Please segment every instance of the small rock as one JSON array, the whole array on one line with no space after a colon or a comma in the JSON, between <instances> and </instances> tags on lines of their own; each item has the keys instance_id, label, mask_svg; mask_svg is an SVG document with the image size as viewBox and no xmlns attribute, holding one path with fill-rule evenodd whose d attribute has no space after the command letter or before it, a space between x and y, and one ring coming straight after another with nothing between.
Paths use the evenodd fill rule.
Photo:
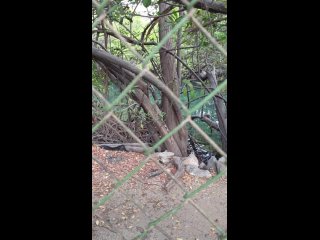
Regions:
<instances>
[{"instance_id":1,"label":"small rock","mask_svg":"<svg viewBox=\"0 0 320 240\"><path fill-rule=\"evenodd\" d=\"M203 162L201 162L199 166L200 169L205 169L206 168L206 164Z\"/></svg>"},{"instance_id":2,"label":"small rock","mask_svg":"<svg viewBox=\"0 0 320 240\"><path fill-rule=\"evenodd\" d=\"M197 157L193 154L195 153L191 153L187 158L186 157L184 161L183 159L183 164L186 165L192 165L197 166L199 165Z\"/></svg>"},{"instance_id":3,"label":"small rock","mask_svg":"<svg viewBox=\"0 0 320 240\"><path fill-rule=\"evenodd\" d=\"M166 164L170 162L170 157L171 159L174 155L174 153L165 151L165 152L158 153L158 157L160 158L159 162L163 164Z\"/></svg>"},{"instance_id":4,"label":"small rock","mask_svg":"<svg viewBox=\"0 0 320 240\"><path fill-rule=\"evenodd\" d=\"M205 164L202 162L199 167L201 169L208 170L215 167L215 165L217 161L218 160L214 157L216 156L212 156L207 162L207 164Z\"/></svg>"},{"instance_id":5,"label":"small rock","mask_svg":"<svg viewBox=\"0 0 320 240\"><path fill-rule=\"evenodd\" d=\"M166 152L162 152L158 153L158 157L162 158L166 158L174 156L174 153L173 152L169 152L165 151Z\"/></svg>"},{"instance_id":6,"label":"small rock","mask_svg":"<svg viewBox=\"0 0 320 240\"><path fill-rule=\"evenodd\" d=\"M218 162L217 165L217 169L219 174L221 171L225 171L226 167L224 164Z\"/></svg>"},{"instance_id":7,"label":"small rock","mask_svg":"<svg viewBox=\"0 0 320 240\"><path fill-rule=\"evenodd\" d=\"M218 159L218 161L226 165L227 163L227 159L226 161L225 157L222 157Z\"/></svg>"},{"instance_id":8,"label":"small rock","mask_svg":"<svg viewBox=\"0 0 320 240\"><path fill-rule=\"evenodd\" d=\"M208 170L209 169L210 169L214 167L215 166L215 162L218 160L214 157L216 156L212 156L208 161L206 166Z\"/></svg>"},{"instance_id":9,"label":"small rock","mask_svg":"<svg viewBox=\"0 0 320 240\"><path fill-rule=\"evenodd\" d=\"M216 161L216 167L219 174L222 170L223 171L226 170L227 166L226 163L226 159L224 157L220 157L218 161ZM226 174L227 176L227 173Z\"/></svg>"},{"instance_id":10,"label":"small rock","mask_svg":"<svg viewBox=\"0 0 320 240\"><path fill-rule=\"evenodd\" d=\"M105 158L109 161L108 162L115 164L113 163L117 163L124 160L125 159L120 156L115 156L117 157L112 156L108 156Z\"/></svg>"},{"instance_id":11,"label":"small rock","mask_svg":"<svg viewBox=\"0 0 320 240\"><path fill-rule=\"evenodd\" d=\"M207 170L203 170L198 168L197 166L193 165L186 165L186 171L190 174L194 176L201 177L210 178L212 176L210 172Z\"/></svg>"},{"instance_id":12,"label":"small rock","mask_svg":"<svg viewBox=\"0 0 320 240\"><path fill-rule=\"evenodd\" d=\"M170 162L170 158L162 158L158 161L161 162L159 163L166 164Z\"/></svg>"}]
</instances>

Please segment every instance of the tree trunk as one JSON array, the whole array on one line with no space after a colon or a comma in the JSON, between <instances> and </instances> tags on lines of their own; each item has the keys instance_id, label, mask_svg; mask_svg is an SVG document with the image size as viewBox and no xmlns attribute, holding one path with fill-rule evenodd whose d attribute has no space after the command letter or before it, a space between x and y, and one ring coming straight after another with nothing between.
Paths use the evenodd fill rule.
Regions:
<instances>
[{"instance_id":1,"label":"tree trunk","mask_svg":"<svg viewBox=\"0 0 320 240\"><path fill-rule=\"evenodd\" d=\"M163 78L164 82L176 96L179 96L179 84L176 70L175 65L175 61L174 57L162 49L160 52L160 61L162 73ZM162 110L165 114L165 120L167 127L171 130L175 128L179 124L179 120L183 118L180 109L174 109L171 102L169 100L163 93L162 95ZM174 139L178 146L178 148L173 151L176 156L187 156L187 131L185 126L174 135L173 134ZM170 30L170 25L168 22L168 16L164 17L161 17L159 23L159 37L160 41L167 35ZM173 49L173 41L171 37L164 46L164 48L169 49ZM170 6L164 3L160 3L159 6L160 10L160 14Z\"/></svg>"},{"instance_id":2,"label":"tree trunk","mask_svg":"<svg viewBox=\"0 0 320 240\"><path fill-rule=\"evenodd\" d=\"M155 132L159 132L160 136L165 136L169 133L169 129L163 121L159 116L161 115L161 111L156 104L152 104L148 96L144 92L145 88L144 83L140 81L138 84L138 88L134 91L130 93L131 97L137 102L139 103L144 110L149 115L153 122L153 130ZM110 69L108 70L114 75L110 75L110 79L115 83L123 90L132 80L134 77L124 70L121 74L117 74L114 70ZM172 136L166 140L164 144L165 147L168 151L176 153L176 150L180 148ZM159 137L157 133L155 137ZM122 75L126 73L129 75ZM151 128L150 131L152 132Z\"/></svg>"},{"instance_id":3,"label":"tree trunk","mask_svg":"<svg viewBox=\"0 0 320 240\"><path fill-rule=\"evenodd\" d=\"M167 91L171 91L159 79L148 73L144 73L143 79L156 86L162 93L162 98L167 99L167 104L163 111L172 118L166 117L166 123L160 118L161 112L156 104L151 104L148 94L145 93L145 83L140 81L138 84L139 88L134 93L135 100L141 104L145 111L149 113L154 123L155 127L159 133L160 137L166 136L170 130L177 126L182 119L182 115L178 105ZM141 70L130 63L112 55L109 53L92 47L92 53L93 59L101 64L112 81L118 85L122 90L126 87L136 74L140 74ZM187 132L185 126L178 133L168 139L164 144L167 150L175 153L176 156L187 156ZM122 75L126 73L126 76ZM171 118L172 122L169 122ZM175 124L172 124L173 120Z\"/></svg>"},{"instance_id":4,"label":"tree trunk","mask_svg":"<svg viewBox=\"0 0 320 240\"><path fill-rule=\"evenodd\" d=\"M176 47L177 45L177 51L176 55L181 59L182 36L182 29L181 27L178 31L177 36L177 42ZM177 62L177 75L179 88L181 85L181 75L182 71L181 67L181 63L178 59ZM179 17L183 17L184 16L183 7L179 7L179 11L180 10L183 12L179 12Z\"/></svg>"},{"instance_id":5,"label":"tree trunk","mask_svg":"<svg viewBox=\"0 0 320 240\"><path fill-rule=\"evenodd\" d=\"M217 94L214 99L217 116L219 123L219 127L221 135L222 149L224 151L227 153L227 117L226 106L223 100L216 96L218 95L222 97L221 94ZM210 80L211 84L211 88L215 89L217 86L217 82L215 72L215 70L211 72L207 72L208 79Z\"/></svg>"}]
</instances>

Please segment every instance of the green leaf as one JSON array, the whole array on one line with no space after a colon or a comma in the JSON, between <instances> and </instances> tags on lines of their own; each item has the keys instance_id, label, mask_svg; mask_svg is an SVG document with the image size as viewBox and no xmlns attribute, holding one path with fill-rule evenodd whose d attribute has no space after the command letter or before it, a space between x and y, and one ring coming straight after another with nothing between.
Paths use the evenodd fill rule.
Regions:
<instances>
[{"instance_id":1,"label":"green leaf","mask_svg":"<svg viewBox=\"0 0 320 240\"><path fill-rule=\"evenodd\" d=\"M184 16L179 16L181 17L176 18L175 23L178 23L183 17Z\"/></svg>"},{"instance_id":2,"label":"green leaf","mask_svg":"<svg viewBox=\"0 0 320 240\"><path fill-rule=\"evenodd\" d=\"M175 12L171 15L173 15L176 20L179 16L178 13L178 12Z\"/></svg>"},{"instance_id":3,"label":"green leaf","mask_svg":"<svg viewBox=\"0 0 320 240\"><path fill-rule=\"evenodd\" d=\"M168 17L171 23L175 22L174 21L174 17L172 16L170 16Z\"/></svg>"},{"instance_id":4,"label":"green leaf","mask_svg":"<svg viewBox=\"0 0 320 240\"><path fill-rule=\"evenodd\" d=\"M190 92L190 96L193 100L196 96L196 94L194 89L192 87L192 90Z\"/></svg>"},{"instance_id":5,"label":"green leaf","mask_svg":"<svg viewBox=\"0 0 320 240\"><path fill-rule=\"evenodd\" d=\"M151 0L143 0L143 4L146 8L150 6L151 4Z\"/></svg>"},{"instance_id":6,"label":"green leaf","mask_svg":"<svg viewBox=\"0 0 320 240\"><path fill-rule=\"evenodd\" d=\"M186 96L187 96L187 88L185 86L183 89L183 95Z\"/></svg>"},{"instance_id":7,"label":"green leaf","mask_svg":"<svg viewBox=\"0 0 320 240\"><path fill-rule=\"evenodd\" d=\"M186 84L190 83L190 80L186 79L181 81Z\"/></svg>"},{"instance_id":8,"label":"green leaf","mask_svg":"<svg viewBox=\"0 0 320 240\"><path fill-rule=\"evenodd\" d=\"M189 81L187 84L190 89L193 90L194 90L193 84Z\"/></svg>"}]
</instances>

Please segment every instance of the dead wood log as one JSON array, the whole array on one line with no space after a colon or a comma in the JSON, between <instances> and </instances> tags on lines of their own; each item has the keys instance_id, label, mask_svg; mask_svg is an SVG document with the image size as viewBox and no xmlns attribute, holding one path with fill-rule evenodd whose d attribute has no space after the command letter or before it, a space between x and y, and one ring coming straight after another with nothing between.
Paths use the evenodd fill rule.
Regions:
<instances>
[{"instance_id":1,"label":"dead wood log","mask_svg":"<svg viewBox=\"0 0 320 240\"><path fill-rule=\"evenodd\" d=\"M122 151L133 152L143 153L144 152L144 148L138 143L125 143L121 144L99 144L98 146L106 150Z\"/></svg>"},{"instance_id":2,"label":"dead wood log","mask_svg":"<svg viewBox=\"0 0 320 240\"><path fill-rule=\"evenodd\" d=\"M145 149L138 143L123 143L119 144L98 144L98 146L106 150L123 151L131 152L144 153L145 151ZM145 144L145 145L150 147L150 144L146 143ZM155 150L158 151L158 149Z\"/></svg>"}]
</instances>

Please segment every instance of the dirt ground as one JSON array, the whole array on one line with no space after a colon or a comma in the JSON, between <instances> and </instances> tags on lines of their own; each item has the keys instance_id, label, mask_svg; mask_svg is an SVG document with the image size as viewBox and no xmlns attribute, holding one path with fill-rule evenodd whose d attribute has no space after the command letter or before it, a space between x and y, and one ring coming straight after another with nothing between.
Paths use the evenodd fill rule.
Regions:
<instances>
[{"instance_id":1,"label":"dirt ground","mask_svg":"<svg viewBox=\"0 0 320 240\"><path fill-rule=\"evenodd\" d=\"M159 169L158 165L151 160L131 179L117 190L107 202L101 206L93 213L92 220L92 240L112 240L133 239L146 229L151 221L155 220L179 204L183 198L184 192L177 186L166 192L163 187L168 178L165 173L152 178L148 178L150 172ZM189 203L185 203L183 208L179 210L176 214L162 221L155 227L150 230L144 239L153 240L163 240L167 239L182 240L194 240L217 239L217 235L211 223L193 206ZM93 155L107 168L108 174L99 163L93 162L93 204L95 204L105 195L111 192L115 185L115 178L121 179L145 158L142 154L127 152L107 151L94 146L93 149ZM194 203L207 215L214 224L227 231L227 178L224 177L212 184L206 189L197 194L193 199ZM190 191L194 190L207 180L186 174L180 180L186 190ZM170 169L173 173L175 169Z\"/></svg>"}]
</instances>

